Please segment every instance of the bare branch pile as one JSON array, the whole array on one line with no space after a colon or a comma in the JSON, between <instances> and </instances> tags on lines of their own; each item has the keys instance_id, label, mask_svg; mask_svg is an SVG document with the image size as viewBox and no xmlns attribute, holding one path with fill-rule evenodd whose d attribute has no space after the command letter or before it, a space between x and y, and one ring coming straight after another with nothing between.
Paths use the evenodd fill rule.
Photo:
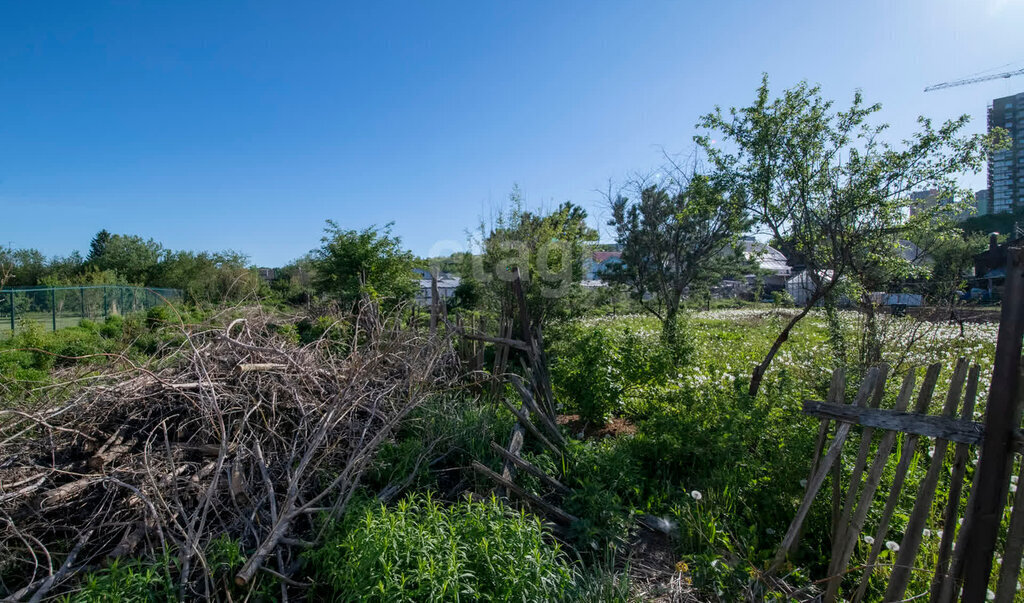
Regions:
<instances>
[{"instance_id":1,"label":"bare branch pile","mask_svg":"<svg viewBox=\"0 0 1024 603\"><path fill-rule=\"evenodd\" d=\"M116 362L62 400L45 403L29 412L14 409L0 410L0 576L19 576L21 584L0 583L0 596L37 601L75 573L100 566L115 558L171 554L178 568L180 598L213 597L227 585L215 583L205 554L210 541L225 534L252 552L233 578L237 585L250 584L260 571L275 575L283 587L294 586L299 552L316 538L317 515L337 516L350 498L376 448L411 409L454 379L456 359L449 343L402 329L367 306L359 315L340 322L346 334L343 343L323 339L300 348L275 335L265 316L255 310L224 328L186 328L177 361L164 368L131 367Z\"/></svg>"}]
</instances>

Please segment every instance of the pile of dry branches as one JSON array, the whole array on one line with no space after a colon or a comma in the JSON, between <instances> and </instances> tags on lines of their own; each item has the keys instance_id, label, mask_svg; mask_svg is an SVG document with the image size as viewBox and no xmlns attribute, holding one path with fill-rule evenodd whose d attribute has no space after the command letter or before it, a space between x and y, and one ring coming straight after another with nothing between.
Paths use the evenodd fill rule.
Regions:
<instances>
[{"instance_id":1,"label":"pile of dry branches","mask_svg":"<svg viewBox=\"0 0 1024 603\"><path fill-rule=\"evenodd\" d=\"M28 410L0 409L0 577L0 595L17 600L39 600L78 572L104 566L113 558L170 555L176 562L180 598L217 598L228 582L216 581L205 554L210 540L226 534L251 552L232 580L238 585L249 585L261 571L277 576L284 590L301 586L294 578L301 550L316 539L316 514L337 515L349 499L375 450L408 411L454 378L455 357L448 342L404 330L366 306L360 314L344 320L344 341L324 339L302 347L287 343L257 310L223 328L181 327L184 343L163 368L140 367L121 360L76 385L73 395Z\"/></svg>"}]
</instances>

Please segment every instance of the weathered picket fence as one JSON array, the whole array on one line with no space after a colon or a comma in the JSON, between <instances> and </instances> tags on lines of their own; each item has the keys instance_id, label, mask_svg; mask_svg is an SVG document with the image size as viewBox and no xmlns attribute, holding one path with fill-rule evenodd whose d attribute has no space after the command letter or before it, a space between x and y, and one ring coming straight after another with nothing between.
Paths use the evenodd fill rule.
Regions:
<instances>
[{"instance_id":1,"label":"weathered picket fence","mask_svg":"<svg viewBox=\"0 0 1024 603\"><path fill-rule=\"evenodd\" d=\"M1011 250L994 370L983 424L972 421L977 400L980 369L962 358L955 364L940 415L928 414L942 366L929 365L918 389L915 370L906 372L892 408L881 408L890 368L885 364L868 370L852 402L844 405L845 375L841 368L834 371L827 400L805 402L804 413L821 419L805 495L783 539L769 572L777 572L794 550L812 505L831 475L832 547L827 577L817 583L824 591L813 595L809 591L792 593L793 598L818 599L831 603L841 596L850 601L863 601L889 534L891 522L922 437L931 440L933 450L925 473L914 494L914 503L898 547L884 595L884 601L916 600L981 602L987 599L993 561L997 554L1002 558L994 594L996 602L1011 602L1016 596L1024 546L1024 489L1015 493L1008 528L1001 534L1012 479L1011 473L1024 444L1020 429L1024 379L1022 375L1021 344L1024 333L1024 249ZM907 593L927 525L949 454L952 458L946 498L942 500L941 537L928 593ZM877 520L866 561L855 567L848 567L866 523L898 437L900 456L890 482L881 516ZM846 446L851 454L857 435L852 428L862 426L852 468L847 478L840 467ZM969 487L966 481L968 461L980 451L980 458ZM1024 480L1024 463L1020 463L1018 481ZM961 513L965 489L969 498ZM907 410L916 392L916 400L911 411ZM1002 552L996 549L1002 535Z\"/></svg>"}]
</instances>

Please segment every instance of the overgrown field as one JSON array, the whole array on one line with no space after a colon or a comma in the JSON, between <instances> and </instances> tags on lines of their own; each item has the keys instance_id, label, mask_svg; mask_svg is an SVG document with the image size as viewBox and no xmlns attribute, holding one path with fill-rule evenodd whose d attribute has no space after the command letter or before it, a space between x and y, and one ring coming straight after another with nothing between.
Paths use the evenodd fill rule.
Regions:
<instances>
[{"instance_id":1,"label":"overgrown field","mask_svg":"<svg viewBox=\"0 0 1024 603\"><path fill-rule=\"evenodd\" d=\"M272 557L244 588L232 579L253 557L272 514L261 492L266 480L280 488L292 470L267 460L272 475L261 477L258 463L250 467L246 498L228 493L216 503L217 533L193 538L168 538L160 546L152 533L136 553L113 560L99 554L54 590L73 600L174 600L181 596L237 600L247 592L264 601L297 596L345 600L734 600L775 596L759 578L775 552L803 494L819 422L800 413L804 399L824 399L834 367L847 366L847 400L855 393L863 370L859 363L860 316L841 312L831 327L823 314L811 314L785 344L756 400L746 394L749 374L787 318L787 310L763 307L692 313L680 327L683 342L670 347L660 342L658 322L643 316L600 317L553 325L545 332L554 386L570 445L561 458L528 439L522 456L571 488L564 496L524 473L516 482L578 518L572 525L559 526L493 497L493 485L469 468L474 459L498 471L503 463L489 443L506 444L514 420L496 396L514 397L512 390L471 379L421 379L417 401L382 440L342 504L322 502L323 512L307 514L288 535L287 564ZM0 422L0 437L9 438L23 413L70 398L93 377L116 370L137 378L139 366L163 376L192 355L181 351L193 336L238 317L238 313L186 317L210 326L182 331L178 317L160 314L48 333L26 333L0 344L0 386L7 414ZM883 359L893 367L882 406L891 406L904 373L938 361L944 366L934 400L942 401L955 360L963 355L981 367L978 418L983 413L997 334L995 323L953 325L889 318L882 321ZM344 372L363 343L341 316L274 318L252 336L263 346ZM0 563L0 593L6 595L25 585L27 572L42 576L61 567L80 535L67 529L5 540L9 553ZM828 564L830 507L824 495L815 506L784 580L796 589L822 577ZM898 543L929 453L928 441L921 442L888 537ZM928 571L934 566L939 522L947 485L943 482L917 566ZM267 390L251 390L225 366L218 379L227 382L232 396L259 391L284 393L298 374L284 368ZM879 600L895 553L885 548L866 599ZM252 435L220 450L225 462L253 463L241 453L262 436ZM15 527L12 487L0 483L0 518ZM185 558L202 559L208 582L183 577ZM308 487L322 489L336 471L325 463ZM926 592L930 571L916 574L908 594ZM862 535L851 566L864 562L869 546ZM878 498L863 535L872 534L883 502ZM52 424L35 426L35 437L53 438ZM887 488L898 453L892 457L880 491ZM161 452L162 436L139 451ZM107 474L121 482L126 469L111 467ZM256 514L248 527L237 509ZM192 502L167 508L192 513ZM102 354L127 351L117 363ZM194 496L176 486L162 492ZM178 519L162 516L171 533ZM200 548L184 556L182 545ZM234 488L230 471L223 488ZM47 486L68 480L51 476ZM853 574L843 588L857 585Z\"/></svg>"}]
</instances>

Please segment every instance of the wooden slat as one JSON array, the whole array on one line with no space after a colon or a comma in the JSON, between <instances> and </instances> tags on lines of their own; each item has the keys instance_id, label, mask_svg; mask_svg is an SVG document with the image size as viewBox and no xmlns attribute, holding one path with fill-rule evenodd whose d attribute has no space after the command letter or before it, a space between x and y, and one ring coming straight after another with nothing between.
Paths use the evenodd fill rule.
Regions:
<instances>
[{"instance_id":1,"label":"wooden slat","mask_svg":"<svg viewBox=\"0 0 1024 603\"><path fill-rule=\"evenodd\" d=\"M579 520L578 518L547 502L499 475L477 461L473 461L472 466L476 471L487 477L502 486L508 491L520 497L559 522L567 525Z\"/></svg>"},{"instance_id":2,"label":"wooden slat","mask_svg":"<svg viewBox=\"0 0 1024 603\"><path fill-rule=\"evenodd\" d=\"M931 513L932 505L948 448L948 440L938 438L934 443L934 451L926 476L919 486L911 515L905 530L890 578L885 597L886 601L895 601L903 599L922 538L922 532ZM943 409L943 416L950 417L955 414L959 404L968 367L967 358L961 358L955 367Z\"/></svg>"},{"instance_id":3,"label":"wooden slat","mask_svg":"<svg viewBox=\"0 0 1024 603\"><path fill-rule=\"evenodd\" d=\"M985 433L974 488L980 495L971 497L972 528L965 543L963 597L965 601L984 601L989 583L992 559L1000 530L1006 498L1007 481L1013 457L1011 453L1014 433L1019 426L1019 393L1022 340L1024 336L1024 247L1009 247L998 334L989 396L986 404Z\"/></svg>"},{"instance_id":4,"label":"wooden slat","mask_svg":"<svg viewBox=\"0 0 1024 603\"><path fill-rule=\"evenodd\" d=\"M867 427L862 431L859 449L849 481L844 503L833 530L832 565L839 563L847 536L848 524L860 486L862 475L867 463L867 457L870 451L874 432L873 428ZM883 363L879 365L879 379L867 408L878 408L884 395L886 381L888 377L889 366ZM840 567L830 568L829 575L835 575L845 566L844 562ZM838 581L832 581L829 586L838 589ZM826 595L825 601L834 600L834 595L830 597Z\"/></svg>"},{"instance_id":5,"label":"wooden slat","mask_svg":"<svg viewBox=\"0 0 1024 603\"><path fill-rule=\"evenodd\" d=\"M953 556L948 578L942 582L938 599L938 603L952 603L961 592L963 584L968 550L968 542L974 529L977 498L981 491L978 487L981 472L976 470L972 482L966 510L962 525L958 531L953 551ZM1021 373L1018 385L1017 400L1024 400L1024 361L1017 368ZM976 598L981 594L976 592L972 594Z\"/></svg>"},{"instance_id":6,"label":"wooden slat","mask_svg":"<svg viewBox=\"0 0 1024 603\"><path fill-rule=\"evenodd\" d=\"M837 367L833 372L830 383L830 387L826 398L826 402L842 405L845 395L845 369L842 367ZM820 456L824 451L831 420L830 418L822 418L820 422L818 435L816 441L814 453L811 464L811 468L810 475L812 476L816 473Z\"/></svg>"},{"instance_id":7,"label":"wooden slat","mask_svg":"<svg viewBox=\"0 0 1024 603\"><path fill-rule=\"evenodd\" d=\"M942 534L929 599L936 602L941 596L942 582L949 578L947 574L952 553L952 546L954 542L967 462L970 454L970 444L957 443L955 450L951 477L943 520ZM969 419L973 416L976 400L980 368L975 364L969 373L964 403L961 413L961 419Z\"/></svg>"},{"instance_id":8,"label":"wooden slat","mask_svg":"<svg viewBox=\"0 0 1024 603\"><path fill-rule=\"evenodd\" d=\"M861 445L851 480L841 526L842 530L833 549L829 572L830 581L827 586L824 601L835 601L842 579L843 572L850 560L886 462L897 432L888 431L884 432L876 450L876 455L867 476L859 498L855 498L860 480L860 476L866 465L873 434L873 428L866 428L862 435ZM895 405L897 410L905 409L912 395L915 381L915 374L912 369L906 373ZM872 398L871 407L878 407L884 394L884 379ZM887 378L889 367L882 364L883 378Z\"/></svg>"},{"instance_id":9,"label":"wooden slat","mask_svg":"<svg viewBox=\"0 0 1024 603\"><path fill-rule=\"evenodd\" d=\"M844 502L840 508L841 482L840 458L836 461L833 471L833 515L832 550L829 576L839 575L847 563L840 561L848 534L848 524L860 485L862 474L866 465L873 437L873 428L867 427L862 431L859 449L849 481ZM890 366L882 362L879 366L879 377L866 408L878 408L884 395ZM830 580L824 601L833 601L842 580Z\"/></svg>"},{"instance_id":10,"label":"wooden slat","mask_svg":"<svg viewBox=\"0 0 1024 603\"><path fill-rule=\"evenodd\" d=\"M1021 460L1018 475L1018 488L1014 496L1013 507L1003 555L1003 561L1000 571L995 600L996 603L1009 603L1013 601L1017 590L1022 558L1024 551L1024 489L1020 488L1020 484L1024 481L1024 460Z\"/></svg>"},{"instance_id":11,"label":"wooden slat","mask_svg":"<svg viewBox=\"0 0 1024 603\"><path fill-rule=\"evenodd\" d=\"M550 442L530 420L525 411L525 404L521 409L516 409L512 403L503 397L500 397L501 402L515 415L519 423L545 446L557 456L562 455L561 448Z\"/></svg>"},{"instance_id":12,"label":"wooden slat","mask_svg":"<svg viewBox=\"0 0 1024 603\"><path fill-rule=\"evenodd\" d=\"M822 417L841 422L858 424L868 427L904 432L931 438L941 438L948 441L966 444L978 444L982 442L984 429L982 424L966 420L914 412L904 412L886 409L857 408L807 400L803 405L803 412L811 416Z\"/></svg>"},{"instance_id":13,"label":"wooden slat","mask_svg":"<svg viewBox=\"0 0 1024 603\"><path fill-rule=\"evenodd\" d=\"M517 466L537 478L550 487L565 493L570 491L569 488L534 465L530 463L517 454L514 454L492 441L490 447L507 461Z\"/></svg>"},{"instance_id":14,"label":"wooden slat","mask_svg":"<svg viewBox=\"0 0 1024 603\"><path fill-rule=\"evenodd\" d=\"M517 420L513 425L510 437L510 441L508 449L512 454L518 455L522 448L524 441L524 428ZM503 467L502 476L506 479L511 480L514 478L516 466L510 462L506 462Z\"/></svg>"},{"instance_id":15,"label":"wooden slat","mask_svg":"<svg viewBox=\"0 0 1024 603\"><path fill-rule=\"evenodd\" d=\"M821 419L812 458L811 467L808 476L808 482L814 476L817 471L820 458L824 451L832 423L831 419ZM840 366L834 369L831 377L829 390L825 399L829 402L841 404L845 398L845 367ZM803 526L798 527L796 535L796 541L801 538Z\"/></svg>"},{"instance_id":16,"label":"wooden slat","mask_svg":"<svg viewBox=\"0 0 1024 603\"><path fill-rule=\"evenodd\" d=\"M904 434L901 456L895 470L894 476L882 515L877 526L872 547L865 563L865 570L852 601L857 602L862 600L866 592L877 559L884 544L889 524L899 499L900 493L911 461L914 455L917 441L919 436L915 434ZM941 364L936 363L928 367L922 384L914 410L919 413L924 412L928 408L941 368Z\"/></svg>"},{"instance_id":17,"label":"wooden slat","mask_svg":"<svg viewBox=\"0 0 1024 603\"><path fill-rule=\"evenodd\" d=\"M517 391L523 401L524 405L538 417L540 424L551 438L561 446L565 446L565 439L555 422L544 412L538 407L532 395L521 380L518 375L510 374L509 380Z\"/></svg>"},{"instance_id":18,"label":"wooden slat","mask_svg":"<svg viewBox=\"0 0 1024 603\"><path fill-rule=\"evenodd\" d=\"M807 490L795 517L789 527L770 569L771 572L780 567L785 562L786 558L796 545L802 525L818 492L822 486L833 464L841 455L843 445L852 426L849 422L838 425L834 438L812 478L808 481ZM861 405L865 404L868 396L872 390L879 374L878 368L873 368L868 371L855 400L855 404Z\"/></svg>"}]
</instances>

